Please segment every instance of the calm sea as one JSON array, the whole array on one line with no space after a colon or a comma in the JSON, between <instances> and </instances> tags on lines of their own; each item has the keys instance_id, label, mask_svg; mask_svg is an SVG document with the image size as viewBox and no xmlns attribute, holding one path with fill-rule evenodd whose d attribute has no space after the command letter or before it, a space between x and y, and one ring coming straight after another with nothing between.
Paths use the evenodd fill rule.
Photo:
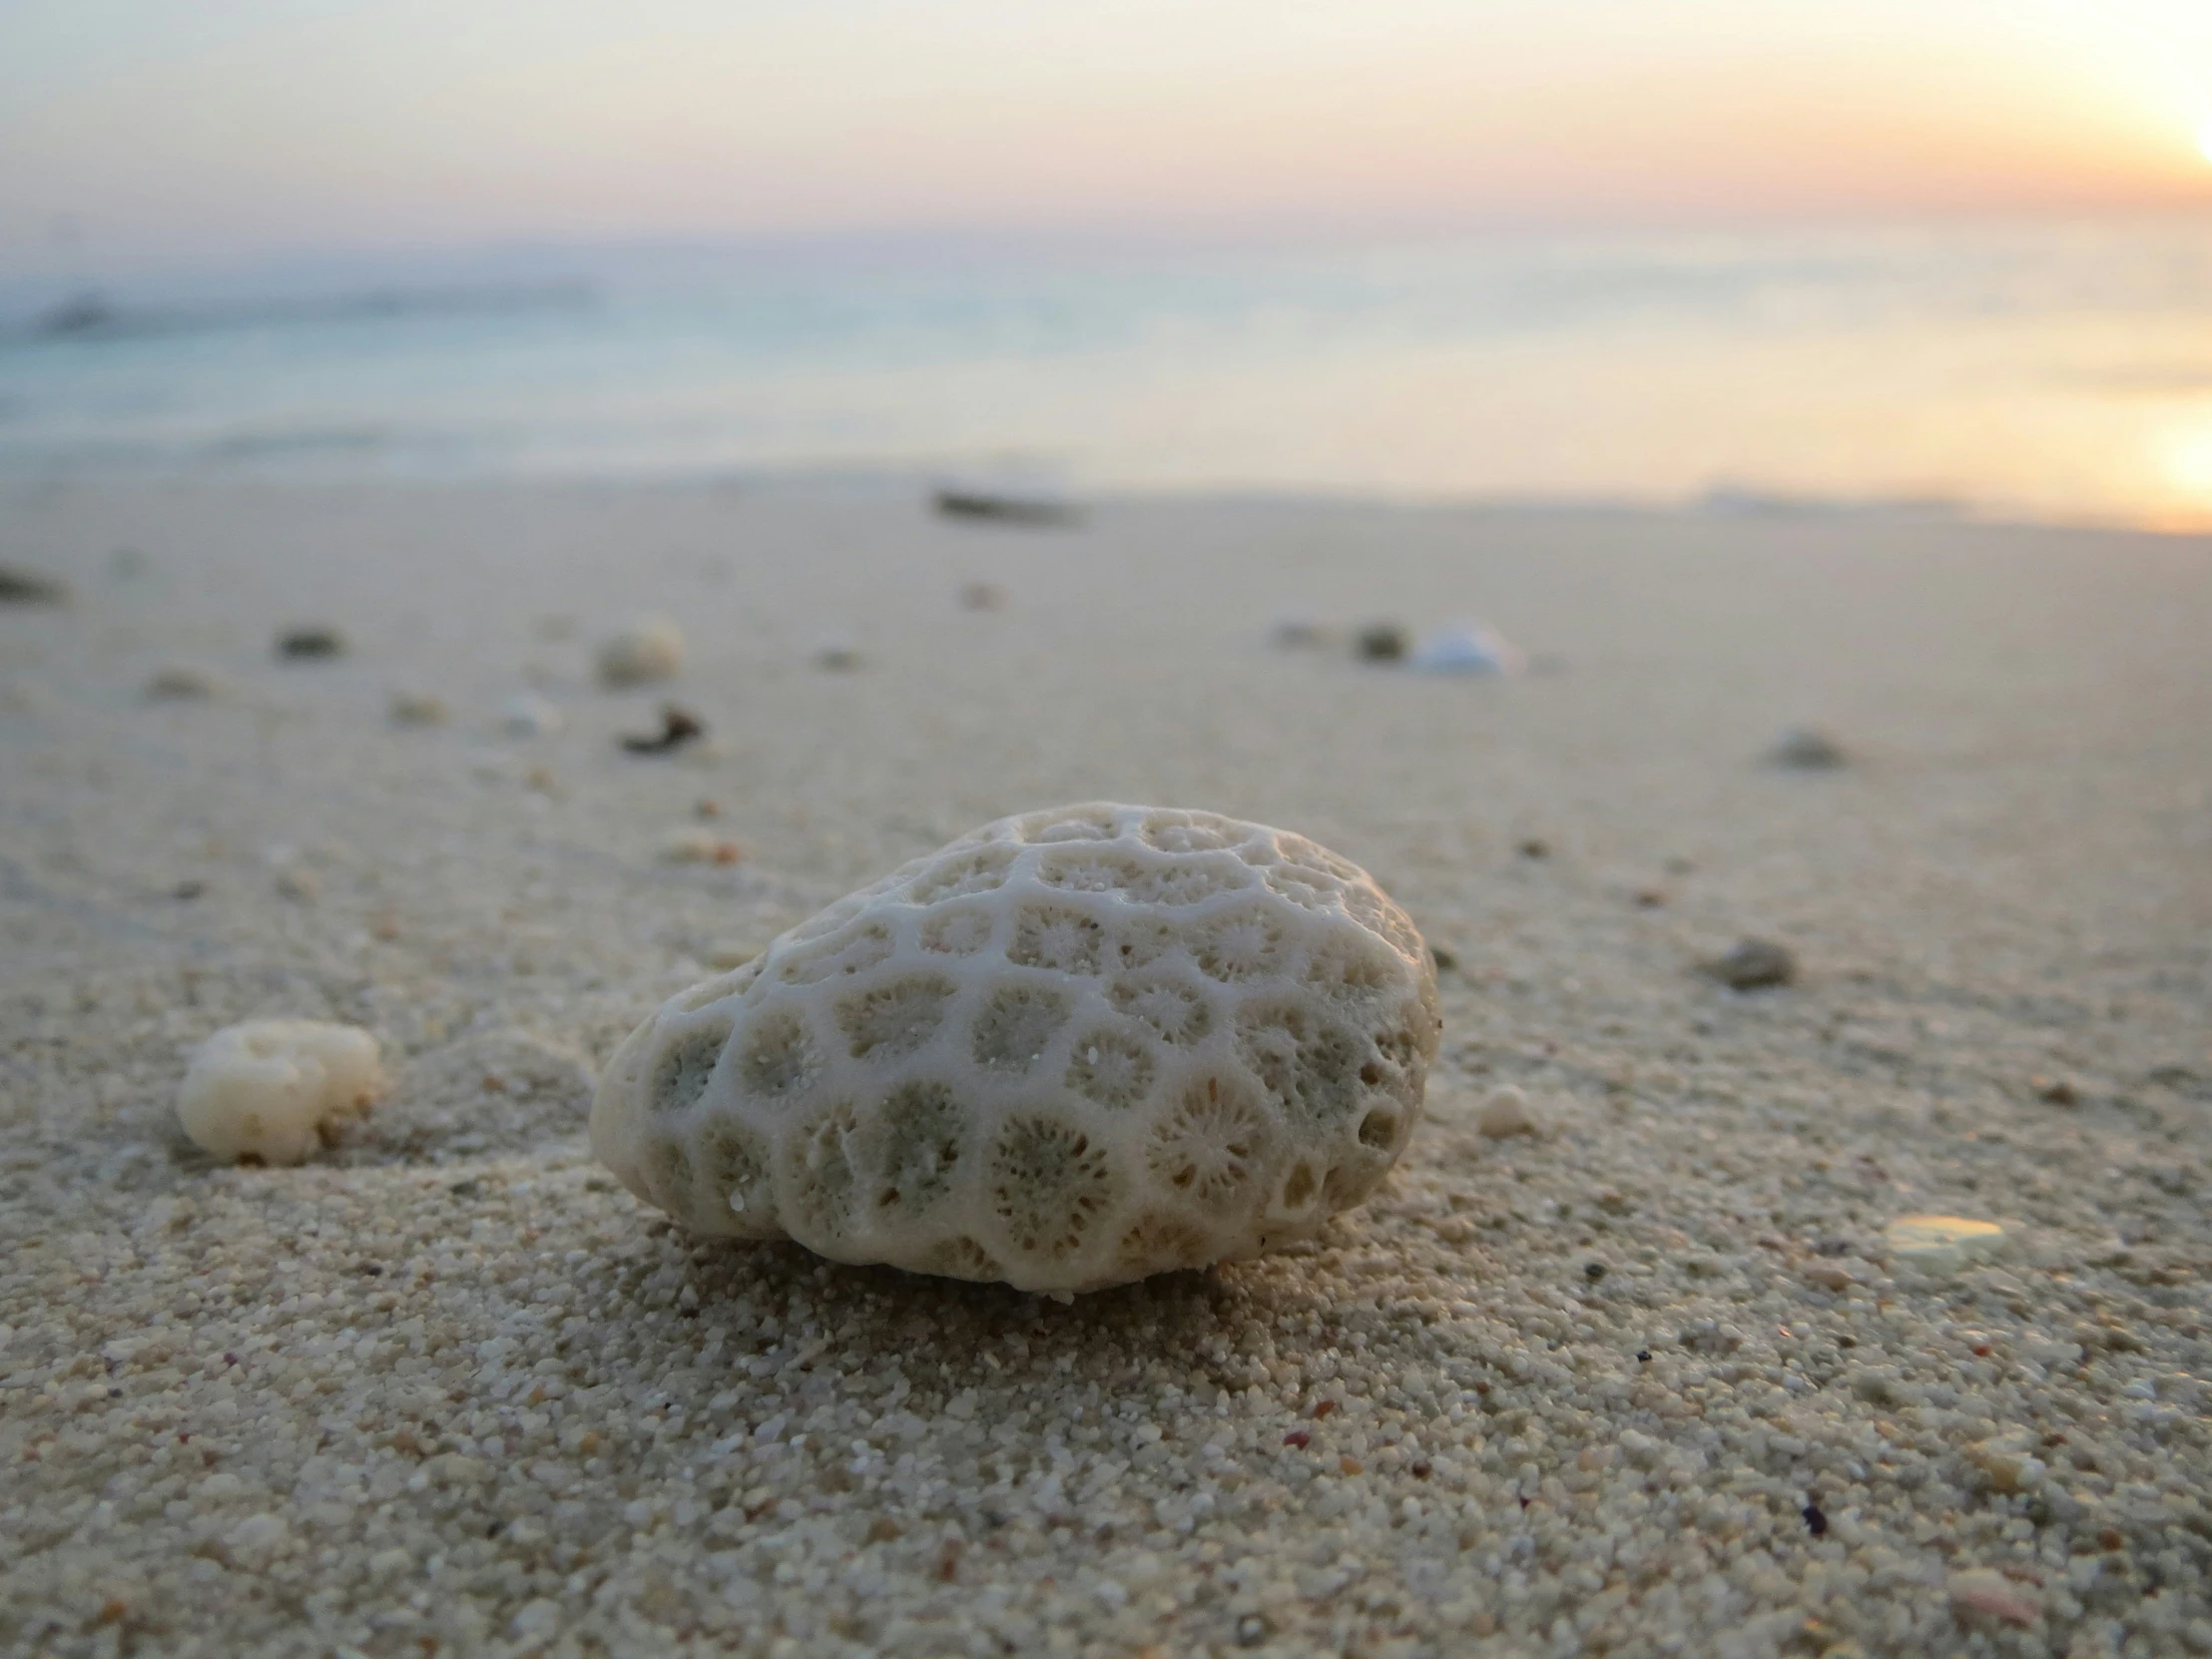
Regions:
<instances>
[{"instance_id":1,"label":"calm sea","mask_svg":"<svg viewBox=\"0 0 2212 1659\"><path fill-rule=\"evenodd\" d=\"M798 468L1049 480L1072 491L1185 488L1390 496L1865 506L2212 529L2212 219L1740 235L1472 238L1445 244L1258 252L1017 251L976 247L547 252L365 272L327 268L192 282L109 284L92 304L19 286L0 320L0 475L715 475Z\"/></svg>"}]
</instances>

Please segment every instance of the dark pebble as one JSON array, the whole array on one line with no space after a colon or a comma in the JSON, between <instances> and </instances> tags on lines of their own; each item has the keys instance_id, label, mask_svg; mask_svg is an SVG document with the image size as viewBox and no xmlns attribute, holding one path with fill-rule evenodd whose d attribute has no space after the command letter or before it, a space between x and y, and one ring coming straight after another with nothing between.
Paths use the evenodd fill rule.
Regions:
<instances>
[{"instance_id":1,"label":"dark pebble","mask_svg":"<svg viewBox=\"0 0 2212 1659\"><path fill-rule=\"evenodd\" d=\"M1703 972L1733 989L1746 990L1775 987L1794 982L1798 970L1795 956L1786 946L1771 940L1748 937L1722 955L1700 965Z\"/></svg>"},{"instance_id":2,"label":"dark pebble","mask_svg":"<svg viewBox=\"0 0 2212 1659\"><path fill-rule=\"evenodd\" d=\"M69 587L61 579L21 567L0 565L0 604L63 604L71 597Z\"/></svg>"},{"instance_id":3,"label":"dark pebble","mask_svg":"<svg viewBox=\"0 0 2212 1659\"><path fill-rule=\"evenodd\" d=\"M1803 1508L1803 1516L1810 1531L1816 1537L1823 1536L1827 1533L1829 1525L1828 1518L1818 1504L1810 1503Z\"/></svg>"},{"instance_id":4,"label":"dark pebble","mask_svg":"<svg viewBox=\"0 0 2212 1659\"><path fill-rule=\"evenodd\" d=\"M1782 734L1767 756L1770 765L1787 769L1823 771L1840 768L1848 764L1848 754L1832 736L1816 728L1791 728Z\"/></svg>"},{"instance_id":5,"label":"dark pebble","mask_svg":"<svg viewBox=\"0 0 2212 1659\"><path fill-rule=\"evenodd\" d=\"M647 755L668 753L687 743L702 739L706 734L706 727L699 718L677 705L663 705L661 712L662 732L650 736L626 735L621 738L621 747L627 752Z\"/></svg>"},{"instance_id":6,"label":"dark pebble","mask_svg":"<svg viewBox=\"0 0 2212 1659\"><path fill-rule=\"evenodd\" d=\"M1076 524L1081 516L1073 506L1048 499L1013 496L973 489L945 488L935 491L932 504L939 515L955 519L989 521L1021 525L1062 526Z\"/></svg>"},{"instance_id":7,"label":"dark pebble","mask_svg":"<svg viewBox=\"0 0 2212 1659\"><path fill-rule=\"evenodd\" d=\"M1411 645L1404 627L1392 622L1381 622L1367 625L1360 630L1355 641L1355 654L1360 660L1368 662L1398 662L1406 656Z\"/></svg>"},{"instance_id":8,"label":"dark pebble","mask_svg":"<svg viewBox=\"0 0 2212 1659\"><path fill-rule=\"evenodd\" d=\"M276 652L279 658L288 661L306 661L334 659L345 654L346 643L342 634L334 628L314 626L287 629L279 634L276 641Z\"/></svg>"}]
</instances>

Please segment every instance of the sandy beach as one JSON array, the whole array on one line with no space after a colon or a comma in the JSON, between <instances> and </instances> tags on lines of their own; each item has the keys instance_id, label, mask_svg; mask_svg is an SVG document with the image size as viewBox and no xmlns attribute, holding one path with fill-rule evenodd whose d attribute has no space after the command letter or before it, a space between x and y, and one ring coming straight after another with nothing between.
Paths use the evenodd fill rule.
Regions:
<instances>
[{"instance_id":1,"label":"sandy beach","mask_svg":"<svg viewBox=\"0 0 2212 1659\"><path fill-rule=\"evenodd\" d=\"M2212 1651L2212 540L1863 516L1516 511L1222 500L1102 501L1074 528L945 521L913 487L801 481L720 486L61 484L0 486L0 561L66 578L70 602L0 609L0 1650L35 1655L744 1655L2162 1654ZM1002 814L1093 798L1208 809L1302 831L1371 869L1439 951L1445 1028L1424 1122L1377 1200L1295 1252L1076 1300L828 1265L795 1248L695 1242L606 1178L583 1139L595 1068L652 1007L898 862ZM381 1039L393 1092L304 1168L225 1168L184 1141L173 1108L187 1055L221 1025L271 1014L357 1022ZM1337 623L1489 621L1532 655L1511 681L1423 675L1270 641L1291 612ZM594 640L642 610L676 617L690 649L679 680L612 694L592 683ZM1916 1263L1887 1242L1894 1221L1927 1212L2001 1225L1989 1252ZM1789 946L1796 983L1738 993L1695 969L1745 936ZM1780 730L1832 731L1850 763L1825 772L1760 764ZM663 756L624 753L672 699L705 721L707 741ZM1501 1086L1525 1091L1537 1133L1484 1135L1478 1111ZM278 661L279 630L341 630L334 659ZM441 700L445 724L394 725L394 692ZM146 697L169 667L195 670L205 697ZM519 737L504 712L526 695L560 715Z\"/></svg>"}]
</instances>

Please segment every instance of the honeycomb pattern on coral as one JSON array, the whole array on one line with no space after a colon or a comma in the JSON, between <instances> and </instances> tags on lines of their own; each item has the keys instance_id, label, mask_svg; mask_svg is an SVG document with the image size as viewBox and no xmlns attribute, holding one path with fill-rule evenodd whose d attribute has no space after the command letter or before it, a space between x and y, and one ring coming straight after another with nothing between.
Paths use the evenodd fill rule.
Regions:
<instances>
[{"instance_id":1,"label":"honeycomb pattern on coral","mask_svg":"<svg viewBox=\"0 0 2212 1659\"><path fill-rule=\"evenodd\" d=\"M1439 1029L1433 968L1418 931L1362 869L1302 836L1201 812L1093 804L1002 819L903 866L784 934L751 964L676 996L625 1040L606 1069L591 1117L593 1149L632 1191L698 1233L796 1241L826 1257L1058 1293L1083 1291L1255 1254L1312 1235L1330 1215L1364 1201L1403 1150L1418 1115Z\"/></svg>"}]
</instances>

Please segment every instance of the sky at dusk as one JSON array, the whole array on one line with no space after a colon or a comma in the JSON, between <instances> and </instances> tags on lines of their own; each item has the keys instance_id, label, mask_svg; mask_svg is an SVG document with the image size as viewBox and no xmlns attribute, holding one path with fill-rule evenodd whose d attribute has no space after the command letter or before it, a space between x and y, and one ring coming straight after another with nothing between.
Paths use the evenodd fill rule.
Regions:
<instances>
[{"instance_id":1,"label":"sky at dusk","mask_svg":"<svg viewBox=\"0 0 2212 1659\"><path fill-rule=\"evenodd\" d=\"M1081 5L949 0L12 0L0 10L0 276L230 262L297 252L372 252L498 242L992 231L1174 237L1449 232L1490 224L1640 225L2212 207L2212 2L2193 0L1101 0Z\"/></svg>"}]
</instances>

